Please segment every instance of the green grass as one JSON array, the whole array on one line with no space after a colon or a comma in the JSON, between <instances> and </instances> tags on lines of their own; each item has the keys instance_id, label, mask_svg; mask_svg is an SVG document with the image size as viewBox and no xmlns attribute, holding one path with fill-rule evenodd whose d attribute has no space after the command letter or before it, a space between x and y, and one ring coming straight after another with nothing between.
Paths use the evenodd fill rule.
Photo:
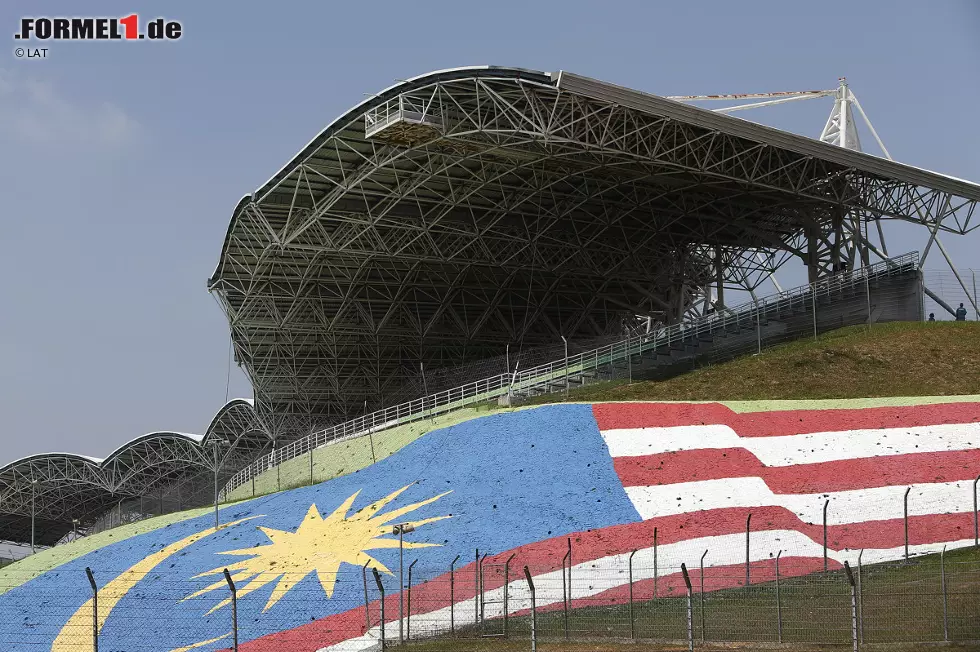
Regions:
<instances>
[{"instance_id":1,"label":"green grass","mask_svg":"<svg viewBox=\"0 0 980 652\"><path fill-rule=\"evenodd\" d=\"M159 516L133 523L120 526L67 543L43 550L0 568L0 595L5 592L57 567L110 544L210 512L214 507L206 507Z\"/></svg>"},{"instance_id":2,"label":"green grass","mask_svg":"<svg viewBox=\"0 0 980 652\"><path fill-rule=\"evenodd\" d=\"M571 390L568 401L587 402L653 400L697 401L796 400L972 395L980 393L980 323L970 322L913 323L902 322L876 325L870 329L864 326L843 328L812 339L798 340L728 362L695 370L667 380L627 383L623 381L606 382ZM530 405L563 401L560 393L530 399Z\"/></svg>"},{"instance_id":3,"label":"green grass","mask_svg":"<svg viewBox=\"0 0 980 652\"><path fill-rule=\"evenodd\" d=\"M452 426L499 411L488 405L476 407L463 409L395 427L366 436L318 448L313 451L312 479L309 453L302 455L258 475L255 480L254 497L311 484L321 482L355 472L391 455L428 432ZM244 499L253 497L253 483L249 482L228 493L228 501Z\"/></svg>"},{"instance_id":4,"label":"green grass","mask_svg":"<svg viewBox=\"0 0 980 652\"><path fill-rule=\"evenodd\" d=\"M861 577L860 617L865 644L888 644L889 649L921 649L915 643L942 642L944 637L939 555L929 555L905 563L894 563L865 566ZM816 649L822 645L850 646L852 639L851 591L843 570L780 580L782 642L792 649ZM705 593L703 639L709 643L775 644L779 639L776 611L776 584L771 582ZM538 638L546 644L539 649L616 651L639 649L630 640L629 606L621 604L578 608L569 613L570 643L564 643L564 616L561 610L537 612ZM946 554L949 641L970 642L959 649L978 649L980 638L980 550L964 549ZM687 598L682 594L634 604L635 635L644 649L672 649L687 639ZM510 641L468 639L465 630L455 639L442 638L414 643L413 649L428 652L503 651L525 649L530 632L528 617L510 617ZM693 633L698 646L702 639L702 610L700 597L696 592L692 599ZM563 641L556 647L547 647L547 641Z\"/></svg>"}]
</instances>

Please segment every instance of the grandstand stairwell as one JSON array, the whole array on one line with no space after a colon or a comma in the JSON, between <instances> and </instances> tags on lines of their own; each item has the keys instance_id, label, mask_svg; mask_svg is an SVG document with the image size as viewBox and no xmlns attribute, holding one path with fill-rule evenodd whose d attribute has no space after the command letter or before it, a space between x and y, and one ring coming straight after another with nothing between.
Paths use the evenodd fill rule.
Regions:
<instances>
[{"instance_id":1,"label":"grandstand stairwell","mask_svg":"<svg viewBox=\"0 0 980 652\"><path fill-rule=\"evenodd\" d=\"M564 390L566 383L571 388L604 381L631 379L661 379L677 375L701 366L727 360L784 342L825 332L846 326L877 322L921 320L920 279L915 258L904 256L892 262L852 273L842 273L809 286L785 292L733 309L726 309L693 322L676 326L675 330L638 336L631 342L623 342L621 355L611 354L606 365L598 355L595 364L548 379L545 383L514 387L513 398L531 397Z\"/></svg>"}]
</instances>

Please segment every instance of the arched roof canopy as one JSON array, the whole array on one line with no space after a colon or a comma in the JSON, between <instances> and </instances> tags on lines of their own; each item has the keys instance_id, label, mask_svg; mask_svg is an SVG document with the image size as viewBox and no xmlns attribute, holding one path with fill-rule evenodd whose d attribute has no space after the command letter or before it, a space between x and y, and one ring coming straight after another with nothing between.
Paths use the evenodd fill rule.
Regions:
<instances>
[{"instance_id":1,"label":"arched roof canopy","mask_svg":"<svg viewBox=\"0 0 980 652\"><path fill-rule=\"evenodd\" d=\"M364 100L326 127L271 179L236 205L210 285L230 320L236 358L254 383L258 410L277 434L298 434L410 396L426 387L420 371L466 366L517 349L545 347L562 341L586 342L616 334L624 315L647 315L661 321L677 320L695 294L717 279L752 290L788 256L812 257L814 266L829 267L845 231L877 218L906 220L960 233L975 228L980 186L567 72L545 73L513 68L476 67L439 71L407 80Z\"/></svg>"},{"instance_id":2,"label":"arched roof canopy","mask_svg":"<svg viewBox=\"0 0 980 652\"><path fill-rule=\"evenodd\" d=\"M30 525L32 509L35 515L35 542L39 545L53 545L76 525L84 529L121 500L133 497L162 495L180 487L193 487L200 483L201 476L213 477L215 454L220 455L222 476L230 475L263 451L271 441L258 419L250 400L235 398L220 409L203 435L162 431L140 436L119 447L103 459L76 454L60 453L35 454L0 466L0 540L26 543L31 541ZM194 496L186 495L189 504Z\"/></svg>"}]
</instances>

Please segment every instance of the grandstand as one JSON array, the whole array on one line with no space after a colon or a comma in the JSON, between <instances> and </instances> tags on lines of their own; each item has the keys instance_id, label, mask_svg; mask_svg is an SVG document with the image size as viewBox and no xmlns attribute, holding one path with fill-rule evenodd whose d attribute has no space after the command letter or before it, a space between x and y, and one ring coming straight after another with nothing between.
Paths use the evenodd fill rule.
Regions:
<instances>
[{"instance_id":1,"label":"grandstand","mask_svg":"<svg viewBox=\"0 0 980 652\"><path fill-rule=\"evenodd\" d=\"M232 491L264 470L330 441L353 437L484 402L516 399L622 373L661 374L789 337L864 321L922 318L917 256L897 257L868 235L888 219L912 222L937 233L964 234L977 227L978 185L575 74L494 67L470 67L434 72L399 83L370 97L331 123L263 186L240 200L232 215L216 269L207 283L228 316L235 356L255 387L254 401L233 401L220 410L203 436L166 432L144 435L102 459L64 453L31 456L0 467L0 540L51 546L70 534L211 501L216 485ZM746 292L755 300L774 272L793 258L807 265L809 286L734 310L725 293ZM880 299L892 312L875 312L870 304Z\"/></svg>"},{"instance_id":2,"label":"grandstand","mask_svg":"<svg viewBox=\"0 0 980 652\"><path fill-rule=\"evenodd\" d=\"M439 71L401 82L363 101L329 125L263 186L242 199L235 209L210 286L227 313L237 360L254 384L258 410L278 439L291 439L360 414L445 389L428 382L427 373L493 358L499 366L483 368L469 379L514 372L520 351L602 338L622 339L631 326L670 325L726 303L725 291L757 291L784 262L796 257L807 265L810 282L843 267L855 269L884 251L867 236L883 220L902 220L961 234L975 227L980 186L569 72L542 73L512 68L476 67Z\"/></svg>"}]
</instances>

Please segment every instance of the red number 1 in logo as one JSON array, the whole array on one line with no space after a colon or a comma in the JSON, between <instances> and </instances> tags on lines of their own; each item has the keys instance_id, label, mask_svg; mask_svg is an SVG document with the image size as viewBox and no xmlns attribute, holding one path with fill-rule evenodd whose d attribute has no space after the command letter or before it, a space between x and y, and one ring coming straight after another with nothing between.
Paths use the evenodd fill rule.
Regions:
<instances>
[{"instance_id":1,"label":"red number 1 in logo","mask_svg":"<svg viewBox=\"0 0 980 652\"><path fill-rule=\"evenodd\" d=\"M126 17L119 19L119 23L125 27L125 39L138 39L138 17L135 13Z\"/></svg>"}]
</instances>

